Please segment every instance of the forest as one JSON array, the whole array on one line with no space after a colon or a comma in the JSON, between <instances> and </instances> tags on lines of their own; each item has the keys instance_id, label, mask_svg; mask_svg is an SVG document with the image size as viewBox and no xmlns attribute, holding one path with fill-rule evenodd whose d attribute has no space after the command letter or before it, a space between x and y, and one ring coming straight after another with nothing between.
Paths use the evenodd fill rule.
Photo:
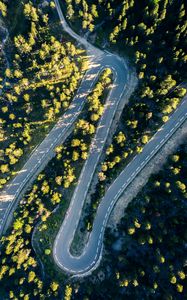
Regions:
<instances>
[{"instance_id":1,"label":"forest","mask_svg":"<svg viewBox=\"0 0 187 300\"><path fill-rule=\"evenodd\" d=\"M30 153L56 122L58 117L67 109L78 86L83 72L82 68L84 64L79 60L84 51L77 48L69 41L60 35L59 25L54 10L54 5L52 1L50 6L42 9L33 6L31 2L20 5L19 15L17 17L22 18L22 24L15 24L15 28L10 31L9 37L5 37L6 41L1 59L8 63L2 64L6 68L1 69L0 120L0 189L19 170ZM6 22L10 21L12 10L14 5L7 3ZM7 36L7 31L3 31Z\"/></svg>"},{"instance_id":2,"label":"forest","mask_svg":"<svg viewBox=\"0 0 187 300\"><path fill-rule=\"evenodd\" d=\"M148 182L128 206L115 230L108 228L105 234L103 258L99 267L91 275L80 280L72 279L54 264L52 249L55 238L67 210L83 165L87 158L91 142L104 109L104 104L113 80L112 70L106 68L99 76L76 123L72 132L65 143L56 147L55 156L37 178L21 200L14 214L13 223L0 241L0 299L28 300L47 299L55 300L130 299L140 300L144 299L183 300L187 294L186 244L187 240L186 222L187 214L187 178L186 174L187 162L187 146L185 142L170 156L160 172L151 176ZM69 23L74 30L82 35L86 34L89 40L97 46L128 58L130 67L137 72L138 85L124 109L111 143L106 149L104 157L98 168L96 186L81 223L82 236L91 231L94 218L101 199L109 185L136 154L140 153L145 145L162 124L166 123L186 94L187 64L187 9L185 0L125 0L65 0L60 3ZM0 190L19 171L32 151L43 139L72 101L87 66L84 50L62 31L53 1L20 1L0 0L1 45L0 60Z\"/></svg>"},{"instance_id":3,"label":"forest","mask_svg":"<svg viewBox=\"0 0 187 300\"><path fill-rule=\"evenodd\" d=\"M0 294L5 296L9 295L10 299L47 299L59 298L62 293L67 293L69 286L62 287L56 278L55 271L51 268L51 264L54 265L51 248L49 245L49 239L52 240L57 232L59 226L63 216L67 208L69 200L77 180L80 173L81 166L86 159L92 136L93 137L97 123L102 114L104 101L112 81L111 70L106 68L100 75L98 81L93 90L88 97L88 101L79 120L77 121L73 132L65 144L56 147L56 156L50 162L44 171L39 174L31 189L21 201L19 206L14 215L14 221L7 236L2 237L1 241L2 245L0 259L0 280L2 284L0 286ZM36 253L41 252L41 258L43 262L49 269L47 270L48 276L42 281L40 266L37 259L34 245L40 243ZM61 212L59 220L55 216L54 220L50 221L54 208ZM34 230L37 226L38 235L35 239ZM11 281L11 290L9 290ZM16 288L19 284L19 289Z\"/></svg>"},{"instance_id":4,"label":"forest","mask_svg":"<svg viewBox=\"0 0 187 300\"><path fill-rule=\"evenodd\" d=\"M123 4L119 1L72 1L66 0L67 6L63 9L67 9L68 20L72 26L79 26L83 32L87 30L91 32L88 23L96 27L97 38L108 27L105 37L108 41L109 48L121 55L126 55L130 56L132 65L135 65L139 80L138 86L130 99L128 106L125 107L111 145L106 150L106 156L98 173L99 182L97 184L96 192L91 196L92 200L89 206L87 215L84 219L84 225L80 230L86 230L88 224L92 224L100 200L103 195L105 188L119 173L124 166L137 154L141 152L144 146L163 123L167 122L171 114L177 107L186 93L186 89L184 84L187 76L187 55L186 51L187 47L187 27L186 8L185 1L140 1L124 1ZM103 46L101 40L99 46ZM93 225L89 225L90 231Z\"/></svg>"},{"instance_id":5,"label":"forest","mask_svg":"<svg viewBox=\"0 0 187 300\"><path fill-rule=\"evenodd\" d=\"M120 223L115 231L108 230L105 238L106 254L99 271L95 274L95 280L93 284L94 275L89 278L84 279L82 283L75 283L76 289L78 285L78 295L74 292L73 299L168 299L186 299L187 287L186 245L187 237L186 223L187 213L187 177L186 173L187 161L187 146L185 142L178 150L169 157L167 162L159 173L152 175L148 182L142 190L133 200L128 206ZM98 280L98 273L102 273L102 280Z\"/></svg>"}]
</instances>

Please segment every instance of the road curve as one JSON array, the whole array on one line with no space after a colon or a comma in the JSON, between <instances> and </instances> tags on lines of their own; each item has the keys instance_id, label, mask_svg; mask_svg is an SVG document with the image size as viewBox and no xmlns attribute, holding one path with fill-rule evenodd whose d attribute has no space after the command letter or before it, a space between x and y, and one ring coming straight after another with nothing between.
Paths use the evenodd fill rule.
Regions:
<instances>
[{"instance_id":1,"label":"road curve","mask_svg":"<svg viewBox=\"0 0 187 300\"><path fill-rule=\"evenodd\" d=\"M0 235L5 232L12 220L14 211L22 195L40 172L55 154L54 150L56 146L63 143L71 132L73 127L73 125L80 114L88 96L96 82L101 71L107 67L111 67L113 74L116 87L112 90L110 95L112 99L117 98L114 104L108 99L108 107L106 110L109 114L106 119L110 122L121 100L125 103L123 95L127 100L134 87L134 82L131 83L132 78L128 72L127 64L120 58L114 55L102 51L92 46L85 40L81 38L81 43L85 45L89 58L89 68L85 75L69 108L59 120L43 141L33 152L23 167L12 181L6 185L2 192L0 192ZM78 36L68 27L63 18L58 2L56 0L56 4L63 27L70 35L77 39ZM125 90L125 82L129 83Z\"/></svg>"},{"instance_id":2,"label":"road curve","mask_svg":"<svg viewBox=\"0 0 187 300\"><path fill-rule=\"evenodd\" d=\"M104 231L108 218L116 202L125 189L144 166L174 132L184 121L187 115L187 99L185 98L183 102L169 120L144 148L143 152L136 157L124 170L109 188L99 206L89 241L80 257L73 257L70 252L70 246L80 218L82 207L99 158L106 140L115 114L118 108L119 104L128 98L134 87L130 82L130 76L126 65L123 60L115 55L100 50L89 44L84 38L80 37L69 28L63 16L58 0L55 0L57 10L64 30L68 32L72 37L85 46L90 60L89 70L87 71L79 88L69 108L57 123L44 140L31 155L23 168L10 184L9 183L0 195L0 218L2 217L0 228L0 234L5 231L12 219L12 215L21 195L38 174L44 167L54 154L55 147L61 143L63 143L71 131L73 125L80 113L85 103L87 97L96 81L101 70L107 67L112 69L114 78L113 87L107 99L103 115L100 120L95 137L92 142L89 155L81 173L77 186L65 218L54 243L53 251L54 259L60 268L75 275L85 275L95 268L101 257Z\"/></svg>"},{"instance_id":3,"label":"road curve","mask_svg":"<svg viewBox=\"0 0 187 300\"><path fill-rule=\"evenodd\" d=\"M169 121L158 131L144 148L142 153L138 154L120 174L108 189L99 206L97 212L94 222L92 231L87 244L82 255L78 257L73 257L69 251L70 247L78 222L80 215L80 205L82 205L83 199L78 186L64 221L55 241L54 248L54 258L58 265L63 269L75 275L85 275L95 268L101 257L104 232L109 216L117 201L127 187L144 167L159 150L182 124L187 118L187 96L186 96L176 112L171 116ZM85 186L85 195L87 190Z\"/></svg>"},{"instance_id":4,"label":"road curve","mask_svg":"<svg viewBox=\"0 0 187 300\"><path fill-rule=\"evenodd\" d=\"M69 108L59 120L43 141L34 151L23 167L21 171L19 171L15 178L8 184L6 186L0 194L0 234L2 234L8 227L12 219L13 212L19 201L20 197L29 185L50 160L54 154L54 150L56 146L64 142L71 131L74 123L80 114L88 96L97 80L100 73L104 68L110 65L113 70L114 79L117 87L112 92L112 97L116 90L116 96L120 98L115 103L115 107L116 109L123 92L124 85L119 85L119 82L124 82L125 78L129 77L127 68L124 62L123 64L120 59L115 56L108 55L98 55L95 59L90 61L90 66L84 77L78 90ZM130 94L130 89L127 89L127 94Z\"/></svg>"},{"instance_id":5,"label":"road curve","mask_svg":"<svg viewBox=\"0 0 187 300\"><path fill-rule=\"evenodd\" d=\"M105 142L109 131L119 98L124 93L123 86L124 78L122 65L113 66L113 62L115 56L105 54L105 56L102 55L103 64L113 69L115 77L114 85L106 104L104 113L101 119L94 139L92 142L88 158L83 168L69 207L64 220L56 238L53 249L54 259L58 266L67 272L79 276L84 276L91 272L96 267L100 260L102 253L104 231L110 214L116 202L127 187L142 169L184 121L187 117L187 97L184 98L181 104L170 118L168 122L158 131L144 148L142 152L133 159L130 163L121 173L111 185L108 189L99 206L97 212L94 222L92 231L87 244L83 252L80 256L72 256L70 252L70 248L81 214L82 209L89 187ZM91 45L81 37L80 37L69 28L63 16L58 0L55 0L56 5L63 28L65 30L84 45L87 49L92 58L97 56L97 49Z\"/></svg>"}]
</instances>

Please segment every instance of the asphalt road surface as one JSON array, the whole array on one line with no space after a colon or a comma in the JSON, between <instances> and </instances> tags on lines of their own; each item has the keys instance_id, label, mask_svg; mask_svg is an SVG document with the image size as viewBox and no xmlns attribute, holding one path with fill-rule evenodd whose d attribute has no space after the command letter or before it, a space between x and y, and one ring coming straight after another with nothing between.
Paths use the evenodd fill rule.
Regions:
<instances>
[{"instance_id":1,"label":"asphalt road surface","mask_svg":"<svg viewBox=\"0 0 187 300\"><path fill-rule=\"evenodd\" d=\"M85 275L95 268L101 257L102 252L104 231L110 214L115 204L124 191L137 175L158 151L187 118L187 97L185 97L182 103L174 114L170 118L168 122L158 131L144 148L142 152L136 156L111 185L102 200L98 208L96 217L95 218L92 231L90 235L89 240L82 255L78 257L72 256L69 249L75 233L81 213L81 211L86 195L88 188L87 184L89 181L88 176L89 172L92 177L92 172L87 169L87 172L82 171L81 176L82 176L76 189L64 221L57 236L54 246L54 258L58 265L63 269L75 275Z\"/></svg>"},{"instance_id":2,"label":"asphalt road surface","mask_svg":"<svg viewBox=\"0 0 187 300\"><path fill-rule=\"evenodd\" d=\"M60 119L40 145L36 148L22 169L10 183L6 185L6 186L0 195L0 234L6 230L12 219L12 214L20 198L20 196L25 189L34 179L50 160L54 154L54 150L56 146L64 142L71 130L72 126L81 112L86 100L87 96L91 92L92 88L97 81L99 75L102 70L109 67L113 70L113 74L114 80L113 87L107 101L104 114L106 118L102 118L105 122L100 123L104 126L98 129L99 133L103 132L101 136L104 140L104 135L108 130L121 98L130 93L129 89L125 89L125 81L127 84L127 78L129 78L128 69L125 63L116 56L108 54L106 55L97 55L94 61L90 60L90 68L86 73L76 94L69 108Z\"/></svg>"},{"instance_id":3,"label":"asphalt road surface","mask_svg":"<svg viewBox=\"0 0 187 300\"><path fill-rule=\"evenodd\" d=\"M32 154L23 168L10 184L9 183L0 195L0 213L2 217L2 221L0 227L0 233L4 232L12 220L12 214L19 201L21 195L54 154L54 148L65 141L75 121L79 115L83 107L87 97L96 82L100 72L107 67L112 70L114 79L113 86L107 99L103 115L100 120L96 133L91 145L88 158L83 168L68 210L55 241L53 249L54 260L60 268L70 273L81 276L87 274L97 266L102 255L103 237L108 218L117 200L126 188L140 171L184 121L187 117L187 97L185 97L182 103L169 120L157 133L144 148L142 153L136 156L117 178L107 191L99 206L90 237L82 255L78 257L72 256L70 252L70 246L74 236L81 214L83 205L94 173L112 124L113 119L121 101L125 102L134 88L130 83L130 76L127 66L123 60L115 55L100 50L89 44L84 38L80 37L70 29L63 16L58 0L55 0L57 10L64 30L66 31L86 48L90 61L90 66L69 108L44 140Z\"/></svg>"},{"instance_id":4,"label":"asphalt road surface","mask_svg":"<svg viewBox=\"0 0 187 300\"><path fill-rule=\"evenodd\" d=\"M0 194L0 235L6 231L12 220L14 211L21 197L28 187L54 155L54 150L56 146L63 143L71 132L73 125L80 114L88 96L96 82L102 70L109 67L112 71L114 80L113 87L107 101L104 114L106 118L105 119L106 125L103 121L101 124L105 127L99 129L99 133L102 133L101 137L105 138L105 133L109 131L112 119L121 101L125 103L134 88L134 84L128 70L126 63L124 60L114 55L102 51L89 44L86 40L81 38L81 43L83 44L87 51L89 59L89 68L85 75L75 96L70 106L54 127L39 146L35 149L23 167L12 181L8 184L6 186ZM78 36L69 28L63 18L63 16L60 8L58 2L56 2L63 29L67 31L72 36L77 39Z\"/></svg>"},{"instance_id":5,"label":"asphalt road surface","mask_svg":"<svg viewBox=\"0 0 187 300\"><path fill-rule=\"evenodd\" d=\"M86 196L94 173L105 142L107 138L119 98L124 94L124 81L126 79L121 71L121 66L113 68L109 58L108 63L109 67L113 69L115 76L115 80L113 89L109 98L94 139L91 146L88 158L83 168L77 185L68 210L59 232L55 241L53 250L54 258L59 267L66 271L75 275L82 276L88 274L96 267L100 260L102 253L104 231L110 214L116 202L127 187L142 169L184 121L187 117L187 97L185 97L182 103L168 121L154 136L144 148L142 152L134 158L131 162L121 173L108 189L99 206L97 212L94 222L92 231L87 244L81 256L72 256L70 252L70 247L79 221ZM88 42L81 38L70 29L65 21L60 8L58 0L56 0L56 6L64 29L75 38L86 46ZM94 47L93 53L97 53ZM92 48L89 45L89 52Z\"/></svg>"}]
</instances>

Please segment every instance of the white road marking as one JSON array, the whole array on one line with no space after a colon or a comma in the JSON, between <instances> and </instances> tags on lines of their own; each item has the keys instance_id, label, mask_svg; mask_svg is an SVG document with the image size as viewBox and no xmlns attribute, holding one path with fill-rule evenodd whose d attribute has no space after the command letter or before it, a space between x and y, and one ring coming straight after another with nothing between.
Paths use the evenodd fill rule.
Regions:
<instances>
[{"instance_id":1,"label":"white road marking","mask_svg":"<svg viewBox=\"0 0 187 300\"><path fill-rule=\"evenodd\" d=\"M111 202L108 203L108 208L102 223L100 234L98 231L99 237L98 242L96 246L96 254L93 260L89 264L89 265L76 271L71 267L65 266L59 259L57 250L59 239L61 243L62 241L61 236L68 225L68 221L70 218L70 213L74 213L73 205L75 204L80 191L79 190L79 186L81 185L81 181L83 177L83 173L86 168L88 164L88 159L84 166L77 186L70 205L63 223L55 241L54 248L54 257L58 265L69 272L76 273L74 272L81 273L85 272L91 269L97 262L96 258L98 257L97 253L101 253L102 249L100 246L102 243L104 232L108 217L111 210L117 201L119 196L123 190L123 188L118 187L118 191L115 195ZM58 136L53 142L44 152L39 161L46 158L48 153L59 140L65 130L67 131L72 124L67 124L63 123L64 128ZM15 194L17 196L22 189L24 185L23 183L27 182L30 178L30 176L40 163L37 163L30 171L25 178ZM113 111L111 119L106 132L106 136L103 141L103 145L105 143L115 111L117 108L117 101L110 102L110 107L113 107ZM83 100L78 106L77 110L73 117L68 121L69 115L66 121L71 122L77 118L77 111L81 111L84 103ZM55 0L56 6L63 25L66 26L62 13L59 6L58 0ZM114 97L115 101L122 96L125 90L125 87L121 90L119 86L119 90L118 97ZM112 66L114 77L115 77L113 87L113 92L115 88L114 86L117 80L118 75ZM87 190L84 193L83 200L79 208L79 215L80 215L84 201L84 197L87 195ZM132 181L132 177L136 174L133 172L127 180L122 187L123 187L130 181ZM153 150L140 165L143 166L149 158L154 152ZM75 222L76 225L73 231L73 237L75 232L79 219L78 217ZM76 34L72 33L71 29L68 28L68 33L70 30L70 34L76 38L78 38ZM166 139L162 139L155 149L160 148L159 144L162 144ZM86 188L88 190L91 180L90 178L87 183ZM131 168L133 165L132 161L126 166L125 171L131 164ZM52 130L53 134L58 128L56 125ZM95 52L101 50L97 50L93 47L94 58L95 56ZM108 99L109 100L112 94L112 88L109 94ZM114 59L112 59L112 64L115 60L114 56L110 54ZM104 117L102 116L99 122L102 122ZM68 242L70 246L72 240L71 238ZM136 167L136 173L140 168L141 167ZM94 173L95 169L94 169L90 177L92 177ZM97 135L99 129L97 127L96 134ZM85 42L86 48L89 43ZM125 173L122 172L118 178ZM75 258L69 253L69 254L74 260ZM81 260L81 255L80 257L75 259ZM99 154L96 163L96 165L99 159ZM159 129L164 129L164 124L163 126ZM93 146L96 141L94 138ZM129 78L129 74L127 74L127 79ZM174 131L173 127L170 132ZM80 41L84 41L82 37ZM88 76L88 72L87 72L85 76ZM174 126L178 126L179 122ZM98 148L102 150L102 146ZM84 255L86 255L86 251L84 251ZM79 100L77 96L75 99ZM116 178L116 185L118 181ZM134 161L137 154L133 159ZM91 85L92 87L93 83L92 81ZM89 248L87 243L87 249ZM110 69L112 67L109 65ZM182 105L185 103L183 101ZM185 117L187 114L185 112ZM65 249L68 251L70 249ZM91 51L90 49L87 51ZM78 90L79 92L80 86ZM180 119L184 118L184 116ZM112 191L112 187L110 190ZM168 136L169 134L165 135ZM120 181L123 182L123 180Z\"/></svg>"}]
</instances>

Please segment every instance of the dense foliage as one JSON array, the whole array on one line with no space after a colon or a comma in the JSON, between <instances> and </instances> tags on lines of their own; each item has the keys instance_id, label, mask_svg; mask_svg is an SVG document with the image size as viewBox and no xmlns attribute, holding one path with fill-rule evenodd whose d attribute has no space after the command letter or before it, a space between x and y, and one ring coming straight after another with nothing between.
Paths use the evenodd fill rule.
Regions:
<instances>
[{"instance_id":1,"label":"dense foliage","mask_svg":"<svg viewBox=\"0 0 187 300\"><path fill-rule=\"evenodd\" d=\"M186 171L187 165L187 146L183 145L180 150L170 157L163 170L151 177L146 185L133 201L128 206L120 223L116 232L107 231L105 244L107 249L107 254L100 270L96 274L85 280L84 284L80 284L79 295L75 294L73 299L147 299L168 299L166 300L186 299L187 289L187 271L186 262L187 256L186 252L187 232L186 224L187 216L187 175ZM100 276L103 278L99 281Z\"/></svg>"},{"instance_id":2,"label":"dense foliage","mask_svg":"<svg viewBox=\"0 0 187 300\"><path fill-rule=\"evenodd\" d=\"M5 17L7 13L7 10L6 1L0 1L0 11L3 17Z\"/></svg>"},{"instance_id":3,"label":"dense foliage","mask_svg":"<svg viewBox=\"0 0 187 300\"><path fill-rule=\"evenodd\" d=\"M104 192L106 186L132 158L136 154L140 153L155 131L157 131L161 124L167 122L171 113L175 110L186 93L186 90L182 84L187 76L186 69L187 71L187 18L185 1L170 1L166 0L160 1L136 1L132 0L128 1L105 1L100 0L86 1L67 0L67 15L72 25L78 20L81 20L81 25L84 30L94 30L93 25L97 25L95 28L96 36L100 37L104 31L108 40L109 46L114 51L118 51L121 55L125 54L130 55L132 63L136 66L139 79L138 87L131 97L128 105L126 105L112 143L106 152L106 157L98 174L99 182L97 186L96 191L92 196L92 202L85 221L85 228L94 218L99 201ZM105 41L103 36L103 45Z\"/></svg>"},{"instance_id":4,"label":"dense foliage","mask_svg":"<svg viewBox=\"0 0 187 300\"><path fill-rule=\"evenodd\" d=\"M49 255L51 256L52 264L54 264L50 247L47 243L49 238L46 232L48 228L47 222L53 210L59 205L62 212L59 220L61 224L66 208L71 198L66 196L71 193L74 188L77 179L80 173L79 165L87 158L88 149L98 121L102 114L105 94L111 82L111 73L110 69L106 69L100 75L99 80L88 97L88 101L80 119L76 122L74 130L72 134L65 144L56 148L56 156L50 162L44 171L39 175L32 188L22 200L17 210L14 215L14 222L7 235L2 237L1 243L0 266L0 293L6 300L8 296L12 299L59 299L61 293L63 293L62 286L54 280L54 276L49 277L52 273L51 266L45 277L45 281L42 281L42 275L37 261L35 252L33 250L33 240L32 235L35 226L41 221L39 228L40 235L39 242L47 246L40 255L46 264L49 260ZM60 224L55 221L52 226L52 231L58 230ZM64 294L72 289L67 285Z\"/></svg>"},{"instance_id":5,"label":"dense foliage","mask_svg":"<svg viewBox=\"0 0 187 300\"><path fill-rule=\"evenodd\" d=\"M187 191L186 162L187 152L185 145L175 155L171 156L163 171L153 176L143 190L129 205L116 232L108 231L105 238L106 254L100 269L91 276L81 281L68 284L67 277L60 276L52 258L52 243L64 216L83 164L87 157L91 140L103 111L104 100L112 77L108 68L101 74L98 82L89 96L80 118L76 123L73 132L64 144L56 147L56 155L37 179L31 189L26 193L14 215L14 221L8 232L1 240L0 265L0 298L7 299L69 299L157 299L175 300L184 299L186 294L186 246L187 238L186 225L187 209L186 205ZM98 181L95 192L91 197L91 203L85 223L86 230L91 230L92 221L100 200L107 186L135 154L141 152L143 147L160 125L168 120L170 115L184 97L186 90L181 83L186 79L187 43L187 33L186 4L184 0L148 0L125 0L67 0L61 3L66 12L69 22L84 33L89 30L91 40L102 47L105 43L112 50L129 56L137 71L139 82L138 86L124 110L112 143L106 151L106 156L98 173ZM82 76L83 64L80 58L83 51L77 48L60 33L54 2L46 1L42 4L38 1L10 1L0 0L0 11L3 27L9 29L9 37L5 29L1 34L3 38L8 37L8 41L4 42L0 56L0 189L4 185L34 145L39 142L41 130L45 134L63 111L67 109ZM33 247L36 242L38 246L37 252L45 267L41 268ZM33 236L34 227L39 231ZM9 21L15 12L14 21Z\"/></svg>"},{"instance_id":6,"label":"dense foliage","mask_svg":"<svg viewBox=\"0 0 187 300\"><path fill-rule=\"evenodd\" d=\"M9 39L9 52L7 46L4 53L9 59L8 66L1 78L0 115L0 188L5 184L20 160L23 161L24 155L32 149L33 145L38 143L46 133L49 128L63 111L67 109L81 78L81 68L80 60L81 50L78 50L72 43L62 39L61 35L58 33L60 25L57 23L53 5L42 8L35 7L29 2L25 1L25 4L21 4L19 12L22 18L22 26L17 27L16 35L12 34L11 39ZM7 19L9 11L15 4L9 3L7 14Z\"/></svg>"}]
</instances>

